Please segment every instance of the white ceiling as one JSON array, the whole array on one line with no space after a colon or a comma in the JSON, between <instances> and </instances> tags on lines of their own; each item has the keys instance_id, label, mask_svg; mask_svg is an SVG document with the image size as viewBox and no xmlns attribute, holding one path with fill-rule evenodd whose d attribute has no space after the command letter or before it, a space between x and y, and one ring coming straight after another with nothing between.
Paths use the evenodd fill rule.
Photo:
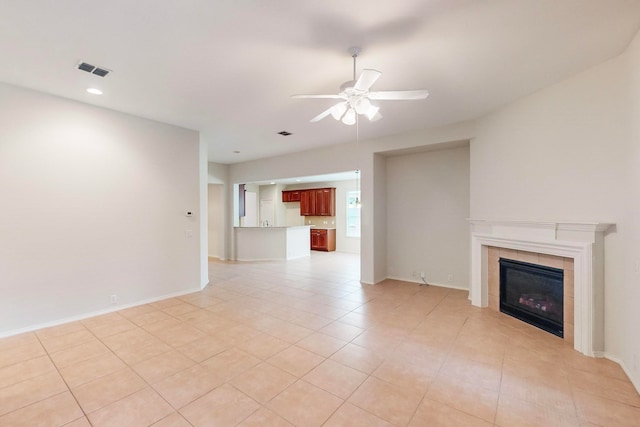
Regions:
<instances>
[{"instance_id":1,"label":"white ceiling","mask_svg":"<svg viewBox=\"0 0 640 427\"><path fill-rule=\"evenodd\" d=\"M9 0L0 2L0 81L6 82L200 131L209 148L209 161L232 163L355 140L355 130L329 117L315 124L308 121L332 104L331 100L291 99L289 95L299 93L337 93L340 84L352 77L352 61L346 49L359 45L363 50L358 60L358 73L364 68L375 68L383 73L372 90L428 89L431 95L424 101L381 101L382 121L360 123L361 140L471 119L621 53L640 27L640 0L400 0L392 1L214 0L114 0L98 2L91 0ZM104 79L74 69L80 60L114 70ZM105 93L100 98L84 92L89 85L101 88ZM294 134L286 138L276 134L284 129Z\"/></svg>"}]
</instances>

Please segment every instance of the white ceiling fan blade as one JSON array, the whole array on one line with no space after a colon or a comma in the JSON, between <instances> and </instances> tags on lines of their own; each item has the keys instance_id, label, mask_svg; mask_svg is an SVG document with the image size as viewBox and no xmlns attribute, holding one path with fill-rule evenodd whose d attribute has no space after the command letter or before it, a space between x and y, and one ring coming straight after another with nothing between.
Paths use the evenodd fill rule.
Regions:
<instances>
[{"instance_id":1,"label":"white ceiling fan blade","mask_svg":"<svg viewBox=\"0 0 640 427\"><path fill-rule=\"evenodd\" d=\"M341 105L343 103L339 103L339 104L334 105L310 120L310 122L316 122L321 120L331 114L336 110L337 106Z\"/></svg>"},{"instance_id":2,"label":"white ceiling fan blade","mask_svg":"<svg viewBox=\"0 0 640 427\"><path fill-rule=\"evenodd\" d=\"M369 92L368 97L373 100L418 100L427 98L429 94L427 90L405 90L403 91L385 91Z\"/></svg>"},{"instance_id":3,"label":"white ceiling fan blade","mask_svg":"<svg viewBox=\"0 0 640 427\"><path fill-rule=\"evenodd\" d=\"M365 91L369 90L369 89L381 75L381 72L371 69L364 69L355 84L354 89Z\"/></svg>"},{"instance_id":4,"label":"white ceiling fan blade","mask_svg":"<svg viewBox=\"0 0 640 427\"><path fill-rule=\"evenodd\" d=\"M340 120L346 111L347 109L347 101L344 102L336 104L332 107L331 108L331 114L336 120Z\"/></svg>"},{"instance_id":5,"label":"white ceiling fan blade","mask_svg":"<svg viewBox=\"0 0 640 427\"><path fill-rule=\"evenodd\" d=\"M305 98L326 99L347 99L343 96L334 94L335 95L326 95L318 94L320 95L306 94L299 94L297 95L291 95L292 98Z\"/></svg>"}]
</instances>

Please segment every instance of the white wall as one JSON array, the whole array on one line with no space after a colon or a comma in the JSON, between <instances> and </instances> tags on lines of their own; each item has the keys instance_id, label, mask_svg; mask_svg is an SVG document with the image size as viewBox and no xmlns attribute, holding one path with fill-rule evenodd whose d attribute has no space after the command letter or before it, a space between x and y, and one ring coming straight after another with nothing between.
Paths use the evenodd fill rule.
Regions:
<instances>
[{"instance_id":1,"label":"white wall","mask_svg":"<svg viewBox=\"0 0 640 427\"><path fill-rule=\"evenodd\" d=\"M637 37L633 49L622 55L562 82L520 100L478 121L476 138L471 141L471 216L475 218L492 218L612 222L617 226L605 236L605 352L615 359L619 359L636 384L640 386L640 343L637 327L640 323L639 274L633 270L634 261L640 260L638 232L640 219L638 202L639 190L638 126L640 90L637 79L640 57Z\"/></svg>"},{"instance_id":2,"label":"white wall","mask_svg":"<svg viewBox=\"0 0 640 427\"><path fill-rule=\"evenodd\" d=\"M508 106L478 121L476 137L471 144L471 208L473 217L545 219L592 220L614 220L619 216L624 189L620 185L623 181L624 169L620 167L625 159L628 126L621 126L625 111L624 99L626 88L623 70L619 60L609 62L560 84L548 88Z\"/></svg>"},{"instance_id":3,"label":"white wall","mask_svg":"<svg viewBox=\"0 0 640 427\"><path fill-rule=\"evenodd\" d=\"M283 226L296 226L305 225L305 217L300 215L300 203L289 202L287 203L281 203L284 207L285 211L285 217Z\"/></svg>"},{"instance_id":4,"label":"white wall","mask_svg":"<svg viewBox=\"0 0 640 427\"><path fill-rule=\"evenodd\" d=\"M427 283L469 289L469 228L467 220L469 216L469 146L457 148L387 157L387 230L393 230L387 237L387 273L389 277L409 281L420 282L419 273L424 271ZM449 275L453 276L450 282Z\"/></svg>"},{"instance_id":5,"label":"white wall","mask_svg":"<svg viewBox=\"0 0 640 427\"><path fill-rule=\"evenodd\" d=\"M277 222L276 205L281 204L281 196L277 198L277 190L278 186L275 184L271 184L267 185L259 185L259 226L267 225L265 221L269 220L269 226L276 226Z\"/></svg>"},{"instance_id":6,"label":"white wall","mask_svg":"<svg viewBox=\"0 0 640 427\"><path fill-rule=\"evenodd\" d=\"M218 204L213 208L217 213L222 219L218 224L219 229L215 230L209 230L210 234L212 231L219 240L216 242L209 241L210 245L207 254L209 254L212 246L214 247L218 246L218 249L213 251L218 255L213 255L223 260L230 259L231 255L231 233L233 225L233 204L231 201L231 213L228 209L228 200L233 200L233 192L234 186L228 182L229 166L212 162L208 162L207 168L208 172L207 182L211 184L218 184L222 186L222 194Z\"/></svg>"},{"instance_id":7,"label":"white wall","mask_svg":"<svg viewBox=\"0 0 640 427\"><path fill-rule=\"evenodd\" d=\"M208 148L207 143L200 139L198 145L199 150L198 157L199 205L199 209L196 217L199 223L199 232L198 236L199 240L200 274L200 288L203 289L209 282L208 253L209 242L208 221L208 207L209 203L208 196Z\"/></svg>"},{"instance_id":8,"label":"white wall","mask_svg":"<svg viewBox=\"0 0 640 427\"><path fill-rule=\"evenodd\" d=\"M0 335L118 307L110 304L110 295L117 295L120 306L201 288L200 250L199 137L197 132L171 126L7 85L0 85L0 222ZM185 216L187 210L197 214L190 218ZM186 237L186 230L191 230L192 237Z\"/></svg>"},{"instance_id":9,"label":"white wall","mask_svg":"<svg viewBox=\"0 0 640 427\"><path fill-rule=\"evenodd\" d=\"M223 184L208 184L208 256L218 258L224 258L224 198L225 196Z\"/></svg>"},{"instance_id":10,"label":"white wall","mask_svg":"<svg viewBox=\"0 0 640 427\"><path fill-rule=\"evenodd\" d=\"M373 277L373 283L377 283L388 277L387 260L388 247L387 246L387 236L395 232L395 226L389 230L387 227L387 182L386 158L378 154L374 154L371 159L372 161L371 167L362 171L362 177L363 181L370 179L367 175L372 174L373 185L368 189L371 191L362 191L361 209L373 211L369 217L373 224L367 224L372 230L370 237L373 243L371 246L372 256L374 262ZM404 253L408 252L405 247ZM363 239L366 244L366 239Z\"/></svg>"},{"instance_id":11,"label":"white wall","mask_svg":"<svg viewBox=\"0 0 640 427\"><path fill-rule=\"evenodd\" d=\"M301 225L301 223L292 224L288 224L290 211L288 209L287 203L282 203L282 191L286 186L282 184L275 184L275 197L274 201L275 219L276 220L275 225L278 226Z\"/></svg>"},{"instance_id":12,"label":"white wall","mask_svg":"<svg viewBox=\"0 0 640 427\"><path fill-rule=\"evenodd\" d=\"M626 158L626 191L625 198L626 214L624 222L625 226L620 232L624 232L623 247L623 254L624 280L617 292L620 305L617 321L611 328L620 328L619 340L609 352L619 356L628 370L632 370L632 377L637 390L640 391L640 341L638 331L640 323L640 261L640 119L640 62L640 35L636 36L624 58L627 62L629 79L629 88L628 95L630 99L628 112L628 119L631 126L630 132L631 138L627 141ZM607 334L616 333L607 328Z\"/></svg>"}]
</instances>

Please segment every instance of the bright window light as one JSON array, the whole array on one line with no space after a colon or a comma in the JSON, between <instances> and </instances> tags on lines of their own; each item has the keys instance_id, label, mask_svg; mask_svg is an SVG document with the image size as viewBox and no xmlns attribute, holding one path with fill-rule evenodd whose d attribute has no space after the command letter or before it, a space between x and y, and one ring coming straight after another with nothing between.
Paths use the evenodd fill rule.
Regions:
<instances>
[{"instance_id":1,"label":"bright window light","mask_svg":"<svg viewBox=\"0 0 640 427\"><path fill-rule=\"evenodd\" d=\"M361 210L360 201L360 191L348 191L347 194L346 221L346 237L361 237L360 227L361 229L360 220L360 214Z\"/></svg>"}]
</instances>

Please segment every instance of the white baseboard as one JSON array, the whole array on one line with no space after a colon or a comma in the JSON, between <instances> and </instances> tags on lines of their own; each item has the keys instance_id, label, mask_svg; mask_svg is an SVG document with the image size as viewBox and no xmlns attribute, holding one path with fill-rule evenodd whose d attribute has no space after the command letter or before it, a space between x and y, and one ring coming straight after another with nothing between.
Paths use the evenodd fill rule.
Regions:
<instances>
[{"instance_id":1,"label":"white baseboard","mask_svg":"<svg viewBox=\"0 0 640 427\"><path fill-rule=\"evenodd\" d=\"M431 286L435 286L458 290L469 291L469 288L462 287L450 284L443 284L428 282L427 284ZM402 281L406 282L415 283L422 285L426 284L414 278L396 277L390 276L386 278L388 279Z\"/></svg>"},{"instance_id":2,"label":"white baseboard","mask_svg":"<svg viewBox=\"0 0 640 427\"><path fill-rule=\"evenodd\" d=\"M612 361L619 364L627 376L638 393L640 395L640 379L635 377L633 371L627 367L621 359L616 356L606 352L596 352L600 355L595 357L602 357Z\"/></svg>"},{"instance_id":3,"label":"white baseboard","mask_svg":"<svg viewBox=\"0 0 640 427\"><path fill-rule=\"evenodd\" d=\"M119 305L106 309L85 313L79 315L67 317L48 322L37 324L11 331L0 333L0 338L8 337L46 328L57 326L64 324L102 315L107 314L125 309L155 302L166 299L177 297L188 294L201 291L199 287L191 289L173 293L147 299L124 305Z\"/></svg>"}]
</instances>

